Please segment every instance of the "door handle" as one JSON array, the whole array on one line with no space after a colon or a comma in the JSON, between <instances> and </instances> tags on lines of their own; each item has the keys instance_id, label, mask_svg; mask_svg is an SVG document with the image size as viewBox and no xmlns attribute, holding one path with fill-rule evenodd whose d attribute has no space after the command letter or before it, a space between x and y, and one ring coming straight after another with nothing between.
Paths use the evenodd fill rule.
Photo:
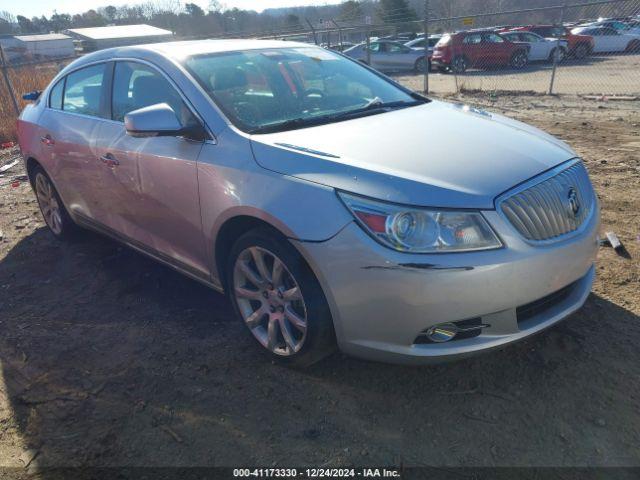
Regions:
<instances>
[{"instance_id":1,"label":"door handle","mask_svg":"<svg viewBox=\"0 0 640 480\"><path fill-rule=\"evenodd\" d=\"M119 165L119 161L110 153L108 153L100 157L100 161L106 165L110 168L114 168L114 167Z\"/></svg>"},{"instance_id":2,"label":"door handle","mask_svg":"<svg viewBox=\"0 0 640 480\"><path fill-rule=\"evenodd\" d=\"M41 137L40 141L46 146L51 146L55 145L55 142L52 137L48 134L44 135L46 136Z\"/></svg>"}]
</instances>

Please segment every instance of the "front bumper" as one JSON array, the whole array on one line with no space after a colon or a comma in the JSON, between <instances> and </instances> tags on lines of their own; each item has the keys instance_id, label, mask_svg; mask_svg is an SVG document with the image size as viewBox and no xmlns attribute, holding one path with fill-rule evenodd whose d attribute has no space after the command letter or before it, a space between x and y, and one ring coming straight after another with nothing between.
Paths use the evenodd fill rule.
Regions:
<instances>
[{"instance_id":1,"label":"front bumper","mask_svg":"<svg viewBox=\"0 0 640 480\"><path fill-rule=\"evenodd\" d=\"M599 212L597 208L578 235L549 245L535 246L528 243L495 211L482 212L502 238L505 248L487 251L446 254L408 254L394 251L379 244L353 222L332 239L319 243L298 242L297 246L309 263L320 281L331 309L340 349L346 353L369 359L396 363L421 364L462 357L510 343L547 328L580 308L589 294L595 273L594 263L598 247ZM419 343L420 334L432 325L478 318L490 327L484 328L478 336L441 343ZM561 290L563 295L552 302L544 303L518 318L517 312L524 312L522 308Z\"/></svg>"}]
</instances>

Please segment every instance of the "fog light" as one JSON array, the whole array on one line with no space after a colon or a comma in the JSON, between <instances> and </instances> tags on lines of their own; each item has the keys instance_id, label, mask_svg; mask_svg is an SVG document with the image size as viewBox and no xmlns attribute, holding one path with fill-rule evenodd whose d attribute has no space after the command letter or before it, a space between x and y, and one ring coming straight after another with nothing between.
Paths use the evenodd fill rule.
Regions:
<instances>
[{"instance_id":1,"label":"fog light","mask_svg":"<svg viewBox=\"0 0 640 480\"><path fill-rule=\"evenodd\" d=\"M449 341L453 339L459 331L459 328L455 324L451 323L444 323L442 324L434 325L427 330L425 334L427 338L431 341L435 343L441 343Z\"/></svg>"}]
</instances>

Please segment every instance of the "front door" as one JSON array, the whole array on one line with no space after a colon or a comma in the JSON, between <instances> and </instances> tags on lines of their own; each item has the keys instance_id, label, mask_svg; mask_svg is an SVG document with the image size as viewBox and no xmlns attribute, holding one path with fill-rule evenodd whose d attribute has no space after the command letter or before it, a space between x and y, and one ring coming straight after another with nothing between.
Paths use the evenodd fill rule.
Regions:
<instances>
[{"instance_id":1,"label":"front door","mask_svg":"<svg viewBox=\"0 0 640 480\"><path fill-rule=\"evenodd\" d=\"M209 270L206 260L200 213L197 174L197 159L203 144L203 139L194 140L180 136L165 136L138 138L127 135L123 122L125 114L140 108L166 102L175 111L183 126L189 126L199 122L177 90L157 69L142 63L117 61L113 70L111 114L113 120L105 123L100 130L98 144L104 183L108 188L109 215L106 225L129 242L175 264L199 277L207 277Z\"/></svg>"}]
</instances>

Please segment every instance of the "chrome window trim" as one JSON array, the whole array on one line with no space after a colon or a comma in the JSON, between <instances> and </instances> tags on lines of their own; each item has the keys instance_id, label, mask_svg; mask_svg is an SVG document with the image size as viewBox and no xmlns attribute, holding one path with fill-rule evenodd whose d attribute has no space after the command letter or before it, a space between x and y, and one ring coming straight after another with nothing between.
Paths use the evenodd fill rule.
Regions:
<instances>
[{"instance_id":1,"label":"chrome window trim","mask_svg":"<svg viewBox=\"0 0 640 480\"><path fill-rule=\"evenodd\" d=\"M591 210L582 223L576 230L549 239L539 240L535 240L527 239L512 223L502 209L502 203L513 196L550 179L570 168L578 164L583 163L582 158L575 157L558 165L504 192L495 198L494 203L496 212L509 228L523 241L534 246L542 246L555 244L567 240L571 239L582 234L590 225L599 207L597 196L593 191L593 201Z\"/></svg>"}]
</instances>

